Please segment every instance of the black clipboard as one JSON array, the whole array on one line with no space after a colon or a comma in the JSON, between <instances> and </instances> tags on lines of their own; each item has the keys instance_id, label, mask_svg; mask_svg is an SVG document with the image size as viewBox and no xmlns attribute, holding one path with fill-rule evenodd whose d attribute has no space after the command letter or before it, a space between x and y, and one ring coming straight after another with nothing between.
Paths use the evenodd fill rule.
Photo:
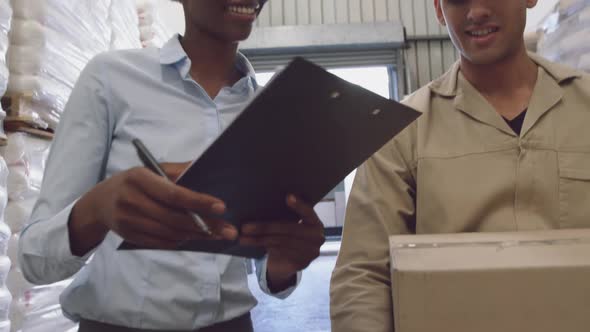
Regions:
<instances>
[{"instance_id":1,"label":"black clipboard","mask_svg":"<svg viewBox=\"0 0 590 332\"><path fill-rule=\"evenodd\" d=\"M195 191L207 193L224 200L228 210L223 217L239 229L243 222L272 222L278 220L291 220L295 222L299 219L286 205L285 201L287 193L293 193L310 204L315 205L350 173L418 117L420 113L399 103L380 96L363 88L345 81L303 58L295 58L285 69L276 75L262 91L251 101L237 118L199 158L195 160L176 183ZM239 246L236 242L199 240L184 243L176 250L205 252L255 258L261 257L266 253L263 248ZM118 248L123 250L146 249L125 242Z\"/></svg>"}]
</instances>

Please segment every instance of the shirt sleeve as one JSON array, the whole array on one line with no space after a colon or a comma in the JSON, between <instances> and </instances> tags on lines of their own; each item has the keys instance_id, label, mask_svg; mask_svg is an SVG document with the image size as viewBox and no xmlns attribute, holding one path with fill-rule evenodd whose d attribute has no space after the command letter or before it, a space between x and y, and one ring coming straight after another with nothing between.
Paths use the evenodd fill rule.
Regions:
<instances>
[{"instance_id":1,"label":"shirt sleeve","mask_svg":"<svg viewBox=\"0 0 590 332\"><path fill-rule=\"evenodd\" d=\"M104 177L107 156L111 135L111 122L109 118L107 92L102 75L105 75L100 55L92 60L81 73L63 113L54 138L47 162L40 195L31 215L29 226L22 231L19 243L19 251L18 255L21 268L26 279L35 284L46 284L69 278L82 268L92 252L85 257L74 256L71 251L69 238L68 223L71 211L76 201Z\"/></svg>"},{"instance_id":2,"label":"shirt sleeve","mask_svg":"<svg viewBox=\"0 0 590 332\"><path fill-rule=\"evenodd\" d=\"M295 285L277 293L272 293L268 286L267 277L267 270L268 256L264 256L264 258L255 260L256 270L259 286L263 292L276 298L280 299L284 299L288 297L295 290L299 284L301 279L302 273L301 271L297 272L296 282Z\"/></svg>"},{"instance_id":3,"label":"shirt sleeve","mask_svg":"<svg viewBox=\"0 0 590 332\"><path fill-rule=\"evenodd\" d=\"M348 203L340 252L332 275L330 291L332 330L344 332L355 331L389 332L394 330L389 250L389 235L415 233L415 199L416 191L413 138L416 133L416 122L379 151L358 169Z\"/></svg>"}]
</instances>

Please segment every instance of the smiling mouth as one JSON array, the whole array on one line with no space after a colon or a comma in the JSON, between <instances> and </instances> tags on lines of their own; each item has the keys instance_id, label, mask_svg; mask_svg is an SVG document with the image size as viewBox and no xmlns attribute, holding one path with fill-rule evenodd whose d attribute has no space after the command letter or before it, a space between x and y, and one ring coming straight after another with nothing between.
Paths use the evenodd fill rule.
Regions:
<instances>
[{"instance_id":1,"label":"smiling mouth","mask_svg":"<svg viewBox=\"0 0 590 332\"><path fill-rule=\"evenodd\" d=\"M484 37L491 34L496 32L499 31L499 28L487 28L485 29L480 29L476 30L466 31L467 34L473 37Z\"/></svg>"},{"instance_id":2,"label":"smiling mouth","mask_svg":"<svg viewBox=\"0 0 590 332\"><path fill-rule=\"evenodd\" d=\"M229 5L231 6L227 6L227 11L233 14L249 16L255 15L257 12L260 6L258 5Z\"/></svg>"}]
</instances>

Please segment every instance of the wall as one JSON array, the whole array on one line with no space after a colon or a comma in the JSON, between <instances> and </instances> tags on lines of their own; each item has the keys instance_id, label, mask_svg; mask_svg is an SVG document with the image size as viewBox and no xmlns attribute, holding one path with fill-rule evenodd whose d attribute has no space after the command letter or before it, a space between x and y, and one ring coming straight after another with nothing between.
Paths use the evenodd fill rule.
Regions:
<instances>
[{"instance_id":1,"label":"wall","mask_svg":"<svg viewBox=\"0 0 590 332\"><path fill-rule=\"evenodd\" d=\"M352 23L392 21L399 21L405 19L409 35L415 35L442 34L442 30L438 26L434 17L432 6L426 6L427 0L270 0L267 4L258 21L259 25L264 26L317 24Z\"/></svg>"},{"instance_id":2,"label":"wall","mask_svg":"<svg viewBox=\"0 0 590 332\"><path fill-rule=\"evenodd\" d=\"M456 60L458 55L448 37L445 29L441 28L436 20L432 0L269 0L256 25L265 26L321 24L391 21L401 21L406 26L409 43L409 47L406 53L406 61L408 65L408 81L412 90L427 83L431 80L441 75ZM179 5L168 0L159 0L158 7L162 16L172 30L180 32L184 30L184 22L181 9ZM529 12L527 23L527 30L533 30L542 18L546 16L558 0L539 0L537 7Z\"/></svg>"},{"instance_id":3,"label":"wall","mask_svg":"<svg viewBox=\"0 0 590 332\"><path fill-rule=\"evenodd\" d=\"M434 18L433 0L269 0L268 7L261 17L260 24L265 26L270 25L326 24L334 23L367 22L405 19L409 35L429 35L433 33L444 34ZM560 0L539 0L535 8L530 9L527 20L527 31L532 31Z\"/></svg>"},{"instance_id":4,"label":"wall","mask_svg":"<svg viewBox=\"0 0 590 332\"><path fill-rule=\"evenodd\" d=\"M366 2L359 6L360 1L350 2L346 0L313 0L321 4L322 12L325 12L326 22L358 21L364 18L373 17L378 20L398 18L401 11L401 6L403 1L405 8L409 7L407 1L389 0L373 2ZM305 22L312 18L317 21L323 14L310 13L311 6L307 5L307 11L305 10L306 6L301 6L310 0L287 0L283 4L281 0L271 0L271 6L273 2L281 2L281 4L276 5L275 12L279 11L278 8L282 7L286 9L291 9L291 14L284 10L282 15L286 24L295 24L300 16L302 21ZM180 32L184 31L184 23L182 9L180 5L169 0L157 0L157 6L160 14L171 31ZM560 0L540 0L536 7L528 12L526 31L534 31L537 26L540 22ZM425 2L429 7L431 1ZM294 3L296 10L292 10ZM346 5L337 6L337 5L346 3ZM330 4L334 2L333 9ZM423 5L418 2L420 8ZM432 28L432 20L429 26ZM413 29L415 22L412 26Z\"/></svg>"}]
</instances>

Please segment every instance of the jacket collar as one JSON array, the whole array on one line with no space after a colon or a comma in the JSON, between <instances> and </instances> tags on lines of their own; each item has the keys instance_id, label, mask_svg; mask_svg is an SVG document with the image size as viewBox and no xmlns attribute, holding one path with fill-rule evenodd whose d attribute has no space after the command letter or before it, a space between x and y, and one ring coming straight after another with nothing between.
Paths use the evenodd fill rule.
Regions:
<instances>
[{"instance_id":1,"label":"jacket collar","mask_svg":"<svg viewBox=\"0 0 590 332\"><path fill-rule=\"evenodd\" d=\"M432 82L429 86L432 92L447 98L454 98L453 104L455 108L478 121L494 127L499 130L511 136L517 136L502 117L492 106L461 74L459 62L456 62L449 71L440 78ZM581 77L581 73L564 66L550 62L535 54L528 54L538 66L538 78L533 92L520 136L524 137L544 115L563 99L563 90L560 84L572 79Z\"/></svg>"},{"instance_id":2,"label":"jacket collar","mask_svg":"<svg viewBox=\"0 0 590 332\"><path fill-rule=\"evenodd\" d=\"M444 75L430 83L429 86L432 92L445 97L454 97L457 95L460 67L460 63L458 60ZM559 85L570 79L581 77L581 73L568 67L553 63L534 53L529 53L529 57L540 67L544 69Z\"/></svg>"}]
</instances>

